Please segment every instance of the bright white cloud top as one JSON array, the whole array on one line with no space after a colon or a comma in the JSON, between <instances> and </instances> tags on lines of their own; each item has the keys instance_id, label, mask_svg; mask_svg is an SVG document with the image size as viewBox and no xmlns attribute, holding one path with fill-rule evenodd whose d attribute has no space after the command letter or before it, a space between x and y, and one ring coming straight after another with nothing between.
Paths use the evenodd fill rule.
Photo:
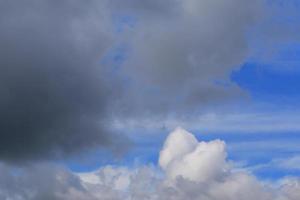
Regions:
<instances>
[{"instance_id":1,"label":"bright white cloud top","mask_svg":"<svg viewBox=\"0 0 300 200\"><path fill-rule=\"evenodd\" d=\"M219 140L215 140L210 142L198 142L196 138L192 134L181 128L177 128L176 130L171 133L167 139L163 148L160 154L159 163L162 168L170 178L175 179L179 176L191 181L204 182L212 180L216 178L226 171L226 158L225 143Z\"/></svg>"}]
</instances>

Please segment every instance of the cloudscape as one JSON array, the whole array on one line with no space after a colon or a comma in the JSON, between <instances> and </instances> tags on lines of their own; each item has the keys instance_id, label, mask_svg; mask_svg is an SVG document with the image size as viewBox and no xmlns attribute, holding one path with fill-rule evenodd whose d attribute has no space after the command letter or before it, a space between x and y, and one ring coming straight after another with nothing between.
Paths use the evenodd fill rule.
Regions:
<instances>
[{"instance_id":1,"label":"cloudscape","mask_svg":"<svg viewBox=\"0 0 300 200\"><path fill-rule=\"evenodd\" d=\"M0 0L0 186L0 199L7 200L122 200L300 200L300 195L300 100L300 1L295 0L69 0Z\"/></svg>"}]
</instances>

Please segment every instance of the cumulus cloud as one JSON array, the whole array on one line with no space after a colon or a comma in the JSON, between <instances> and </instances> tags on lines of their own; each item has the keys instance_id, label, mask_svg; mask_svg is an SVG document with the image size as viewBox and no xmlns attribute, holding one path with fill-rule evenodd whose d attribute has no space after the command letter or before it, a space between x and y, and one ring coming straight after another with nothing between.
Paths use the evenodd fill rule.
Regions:
<instances>
[{"instance_id":1,"label":"cumulus cloud","mask_svg":"<svg viewBox=\"0 0 300 200\"><path fill-rule=\"evenodd\" d=\"M13 168L3 163L0 167L0 199L32 200L39 199L54 199L58 200L67 199L104 200L116 200L120 199L133 200L194 200L198 199L209 200L251 200L255 199L266 200L298 200L300 196L299 190L300 182L299 178L286 178L272 183L261 181L246 171L241 170L237 171L229 164L226 158L225 143L220 141L199 142L192 134L182 129L177 129L169 135L161 151L160 158L160 165L162 172L157 166L142 166L133 168L123 167L105 166L93 172L81 173L73 173L61 167L45 163L36 164L17 168ZM169 173L173 170L172 165L178 167L178 170L169 177ZM193 164L188 158L193 155ZM194 148L188 149L189 144Z\"/></svg>"},{"instance_id":2,"label":"cumulus cloud","mask_svg":"<svg viewBox=\"0 0 300 200\"><path fill-rule=\"evenodd\" d=\"M197 139L191 134L181 128L177 128L175 131L170 134L166 141L162 151L161 151L159 159L160 166L165 170L167 174L170 178L175 179L179 176L192 181L204 182L212 180L212 179L221 178L220 176L226 171L225 158L226 158L225 143L221 141L217 140L209 142L202 142L198 143Z\"/></svg>"},{"instance_id":3,"label":"cumulus cloud","mask_svg":"<svg viewBox=\"0 0 300 200\"><path fill-rule=\"evenodd\" d=\"M257 8L256 1L243 1L231 0L225 4L217 1L181 1L175 0L163 1L140 1L132 0L120 1L92 0L87 2L64 0L59 2L50 0L22 2L5 0L0 3L1 10L0 57L0 90L1 94L0 105L0 158L6 160L21 160L49 158L67 155L97 146L108 147L119 147L119 136L111 132L110 121L115 118L125 119L131 116L136 119L143 113L156 117L161 114L175 113L181 109L179 105L198 105L230 95L231 91L239 91L236 86L223 87L212 82L226 77L233 67L239 64L246 55L245 29L253 22ZM138 22L132 30L131 36L126 38L125 42L130 49L121 69L116 73L111 65L107 66L101 61L119 44L120 38L115 30L114 17L128 15L136 17ZM171 112L170 107L176 108Z\"/></svg>"},{"instance_id":4,"label":"cumulus cloud","mask_svg":"<svg viewBox=\"0 0 300 200\"><path fill-rule=\"evenodd\" d=\"M0 160L22 160L45 159L73 154L99 146L107 148L124 147L121 143L126 140L112 130L114 128L111 122L115 120L131 120L141 122L145 119L164 121L165 117L193 116L195 112L203 112L211 105L223 104L245 95L244 91L231 81L229 76L232 70L238 67L248 57L248 46L247 35L249 29L260 19L262 12L261 0L231 0L226 1L210 0L199 1L195 0L147 0L143 1L133 0L91 0L87 2L65 0L59 1L41 0L43 1L31 0L26 3L17 1L4 0L0 2L0 67ZM115 30L121 26L117 21L128 24L128 16L133 22L130 28L119 32ZM120 46L125 48L124 52L115 52ZM122 60L121 64L113 61Z\"/></svg>"},{"instance_id":5,"label":"cumulus cloud","mask_svg":"<svg viewBox=\"0 0 300 200\"><path fill-rule=\"evenodd\" d=\"M296 178L287 178L281 181L280 190L282 194L280 194L279 200L283 199L284 200L286 199L291 200L295 200L300 198L300 180Z\"/></svg>"},{"instance_id":6,"label":"cumulus cloud","mask_svg":"<svg viewBox=\"0 0 300 200\"><path fill-rule=\"evenodd\" d=\"M246 37L247 29L252 26L260 15L260 1L244 1L232 0L224 2L218 1L198 1L194 0L180 1L173 0L163 4L158 1L152 1L160 7L161 14L154 13L150 16L135 12L130 14L137 16L137 22L129 40L130 50L128 57L124 62L123 70L132 82L132 90L138 90L139 94L129 90L127 98L132 98L130 102L135 102L135 109L128 109L126 113L137 111L139 105L149 113L154 110L161 115L170 112L183 113L187 111L192 112L195 108L202 109L208 104L220 101L224 102L234 97L239 97L245 95L235 84L230 81L229 74L243 62L247 55L247 41Z\"/></svg>"},{"instance_id":7,"label":"cumulus cloud","mask_svg":"<svg viewBox=\"0 0 300 200\"><path fill-rule=\"evenodd\" d=\"M5 164L1 164L0 169L0 174L1 178L0 183L0 198L4 200L37 200L41 199L50 200L57 200L68 199L66 200L76 199L81 200L85 199L94 200L93 195L86 191L82 185L80 180L77 176L73 174L61 167L50 164L36 164L32 166L28 166L20 168L14 168Z\"/></svg>"},{"instance_id":8,"label":"cumulus cloud","mask_svg":"<svg viewBox=\"0 0 300 200\"><path fill-rule=\"evenodd\" d=\"M266 200L276 199L277 200L295 200L299 198L299 178L287 178L271 183L261 181L249 172L245 170L235 170L226 158L226 146L224 142L217 140L206 142L200 142L189 132L181 128L177 128L168 136L160 153L159 162L162 172L155 168L151 167L140 167L133 169L118 167L103 167L97 171L79 175L85 188L96 187L100 188L104 186L112 188L120 193L121 199L136 200L134 199L169 200L182 200L186 199L191 200L199 199L210 200L251 200L255 199ZM117 189L121 183L121 189ZM100 194L99 199L102 199Z\"/></svg>"},{"instance_id":9,"label":"cumulus cloud","mask_svg":"<svg viewBox=\"0 0 300 200\"><path fill-rule=\"evenodd\" d=\"M1 28L0 39L0 91L1 95L0 104L0 159L13 160L43 159L56 157L80 151L97 146L108 147L115 147L119 137L112 133L105 124L108 103L110 99L115 97L118 92L118 87L106 82L105 70L100 64L100 60L112 42L112 34L107 12L100 1L91 1L87 2L66 0L60 1L45 0L41 1L31 0L27 2L5 0L0 2L0 24Z\"/></svg>"}]
</instances>

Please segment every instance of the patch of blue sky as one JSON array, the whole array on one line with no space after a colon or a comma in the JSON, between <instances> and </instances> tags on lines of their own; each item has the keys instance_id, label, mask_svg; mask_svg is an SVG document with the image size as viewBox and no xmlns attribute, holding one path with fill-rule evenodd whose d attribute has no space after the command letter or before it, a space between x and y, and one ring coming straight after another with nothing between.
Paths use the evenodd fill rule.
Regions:
<instances>
[{"instance_id":1,"label":"patch of blue sky","mask_svg":"<svg viewBox=\"0 0 300 200\"><path fill-rule=\"evenodd\" d=\"M300 155L300 135L293 133L278 133L274 134L270 132L271 133L253 133L249 134L245 133L226 133L204 134L198 133L197 136L199 140L209 141L216 139L220 139L226 142L227 145L228 159L237 163L243 163L242 167L248 169L253 172L256 176L262 179L278 179L287 176L300 175L300 169L292 169L279 167L279 163L272 162L275 160L284 160Z\"/></svg>"},{"instance_id":2,"label":"patch of blue sky","mask_svg":"<svg viewBox=\"0 0 300 200\"><path fill-rule=\"evenodd\" d=\"M298 170L286 170L275 168L275 166L268 168L263 168L255 171L254 173L256 176L257 177L264 180L277 180L286 177L299 177L300 175L300 171Z\"/></svg>"},{"instance_id":3,"label":"patch of blue sky","mask_svg":"<svg viewBox=\"0 0 300 200\"><path fill-rule=\"evenodd\" d=\"M112 19L114 30L117 35L114 37L119 37L119 39L106 53L102 58L100 61L102 64L106 64L112 72L116 73L119 72L122 65L127 58L130 51L130 48L127 42L123 41L121 35L129 28L134 28L135 24L136 24L137 20L134 16L128 15L113 15Z\"/></svg>"},{"instance_id":4,"label":"patch of blue sky","mask_svg":"<svg viewBox=\"0 0 300 200\"><path fill-rule=\"evenodd\" d=\"M101 63L104 64L110 64L110 67L114 69L116 69L120 68L122 64L126 59L128 55L128 50L129 48L127 44L123 43L124 44L117 44L107 52L105 56L102 58Z\"/></svg>"},{"instance_id":5,"label":"patch of blue sky","mask_svg":"<svg viewBox=\"0 0 300 200\"><path fill-rule=\"evenodd\" d=\"M279 97L276 99L272 99L275 101L290 100L294 100L300 97L300 72L288 73L283 73L279 71L275 71L258 63L246 63L240 70L233 73L232 76L232 80L238 84L242 88L248 91L255 98L261 98L263 99L269 97L273 98L274 97Z\"/></svg>"},{"instance_id":6,"label":"patch of blue sky","mask_svg":"<svg viewBox=\"0 0 300 200\"><path fill-rule=\"evenodd\" d=\"M274 57L270 61L266 62L254 61L247 62L238 70L233 72L231 76L232 81L236 83L243 89L249 92L252 97L254 101L267 101L272 104L273 103L280 103L299 104L300 94L300 43L295 43L293 44L288 44L278 51Z\"/></svg>"},{"instance_id":7,"label":"patch of blue sky","mask_svg":"<svg viewBox=\"0 0 300 200\"><path fill-rule=\"evenodd\" d=\"M131 132L127 134L133 144L125 151L120 155L115 155L108 151L104 151L101 149L91 152L80 157L75 157L70 159L64 163L67 167L73 171L78 172L86 172L95 170L103 166L109 165L120 166L132 167L152 164L156 165L157 163L159 152L167 135L167 134L150 133L145 130L144 129L143 133Z\"/></svg>"},{"instance_id":8,"label":"patch of blue sky","mask_svg":"<svg viewBox=\"0 0 300 200\"><path fill-rule=\"evenodd\" d=\"M126 29L130 28L128 29L134 28L137 22L137 18L135 16L128 14L121 14L123 15L117 14L119 15L113 15L113 21L114 29L116 33L123 33Z\"/></svg>"}]
</instances>

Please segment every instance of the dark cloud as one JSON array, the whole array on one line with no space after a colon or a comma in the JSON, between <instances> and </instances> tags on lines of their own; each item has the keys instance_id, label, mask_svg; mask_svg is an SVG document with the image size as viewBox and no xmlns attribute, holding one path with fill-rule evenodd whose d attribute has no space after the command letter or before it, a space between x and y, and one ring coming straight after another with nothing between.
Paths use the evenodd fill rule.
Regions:
<instances>
[{"instance_id":1,"label":"dark cloud","mask_svg":"<svg viewBox=\"0 0 300 200\"><path fill-rule=\"evenodd\" d=\"M144 1L136 0L108 0L106 5L112 10L117 13L123 15L134 15L139 19L143 19L147 18L158 19L161 17L170 16L174 15L178 10L180 7L180 1L176 0L166 0L162 1L158 0L142 0Z\"/></svg>"},{"instance_id":2,"label":"dark cloud","mask_svg":"<svg viewBox=\"0 0 300 200\"><path fill-rule=\"evenodd\" d=\"M17 1L1 1L0 6L0 67L0 158L10 160L27 158L32 159L63 155L79 151L99 145L109 147L116 143L119 139L113 134L105 124L107 102L119 92L115 86L113 91L106 81L105 73L100 64L100 60L106 50L111 44L111 37L108 33L110 28L107 24L102 7L94 1L71 1L67 0L59 1L40 1L32 0L27 2Z\"/></svg>"},{"instance_id":3,"label":"dark cloud","mask_svg":"<svg viewBox=\"0 0 300 200\"><path fill-rule=\"evenodd\" d=\"M250 1L231 0L226 2L187 0L147 1L129 0L98 0L80 1L32 0L25 2L4 0L0 2L0 95L0 158L8 160L44 158L62 156L98 146L107 147L120 147L119 142L125 140L112 131L111 121L158 119L162 122L164 117L172 115L185 116L203 110L210 105L222 104L245 94L238 86L231 82L229 75L247 57L247 30L255 21L260 12L258 0ZM116 28L121 25L114 22L116 18L121 21L128 16L132 16L133 24L130 28L117 33ZM126 57L121 63L121 68L115 69L116 49L124 44L127 48L121 54ZM112 54L113 59L107 58Z\"/></svg>"}]
</instances>

